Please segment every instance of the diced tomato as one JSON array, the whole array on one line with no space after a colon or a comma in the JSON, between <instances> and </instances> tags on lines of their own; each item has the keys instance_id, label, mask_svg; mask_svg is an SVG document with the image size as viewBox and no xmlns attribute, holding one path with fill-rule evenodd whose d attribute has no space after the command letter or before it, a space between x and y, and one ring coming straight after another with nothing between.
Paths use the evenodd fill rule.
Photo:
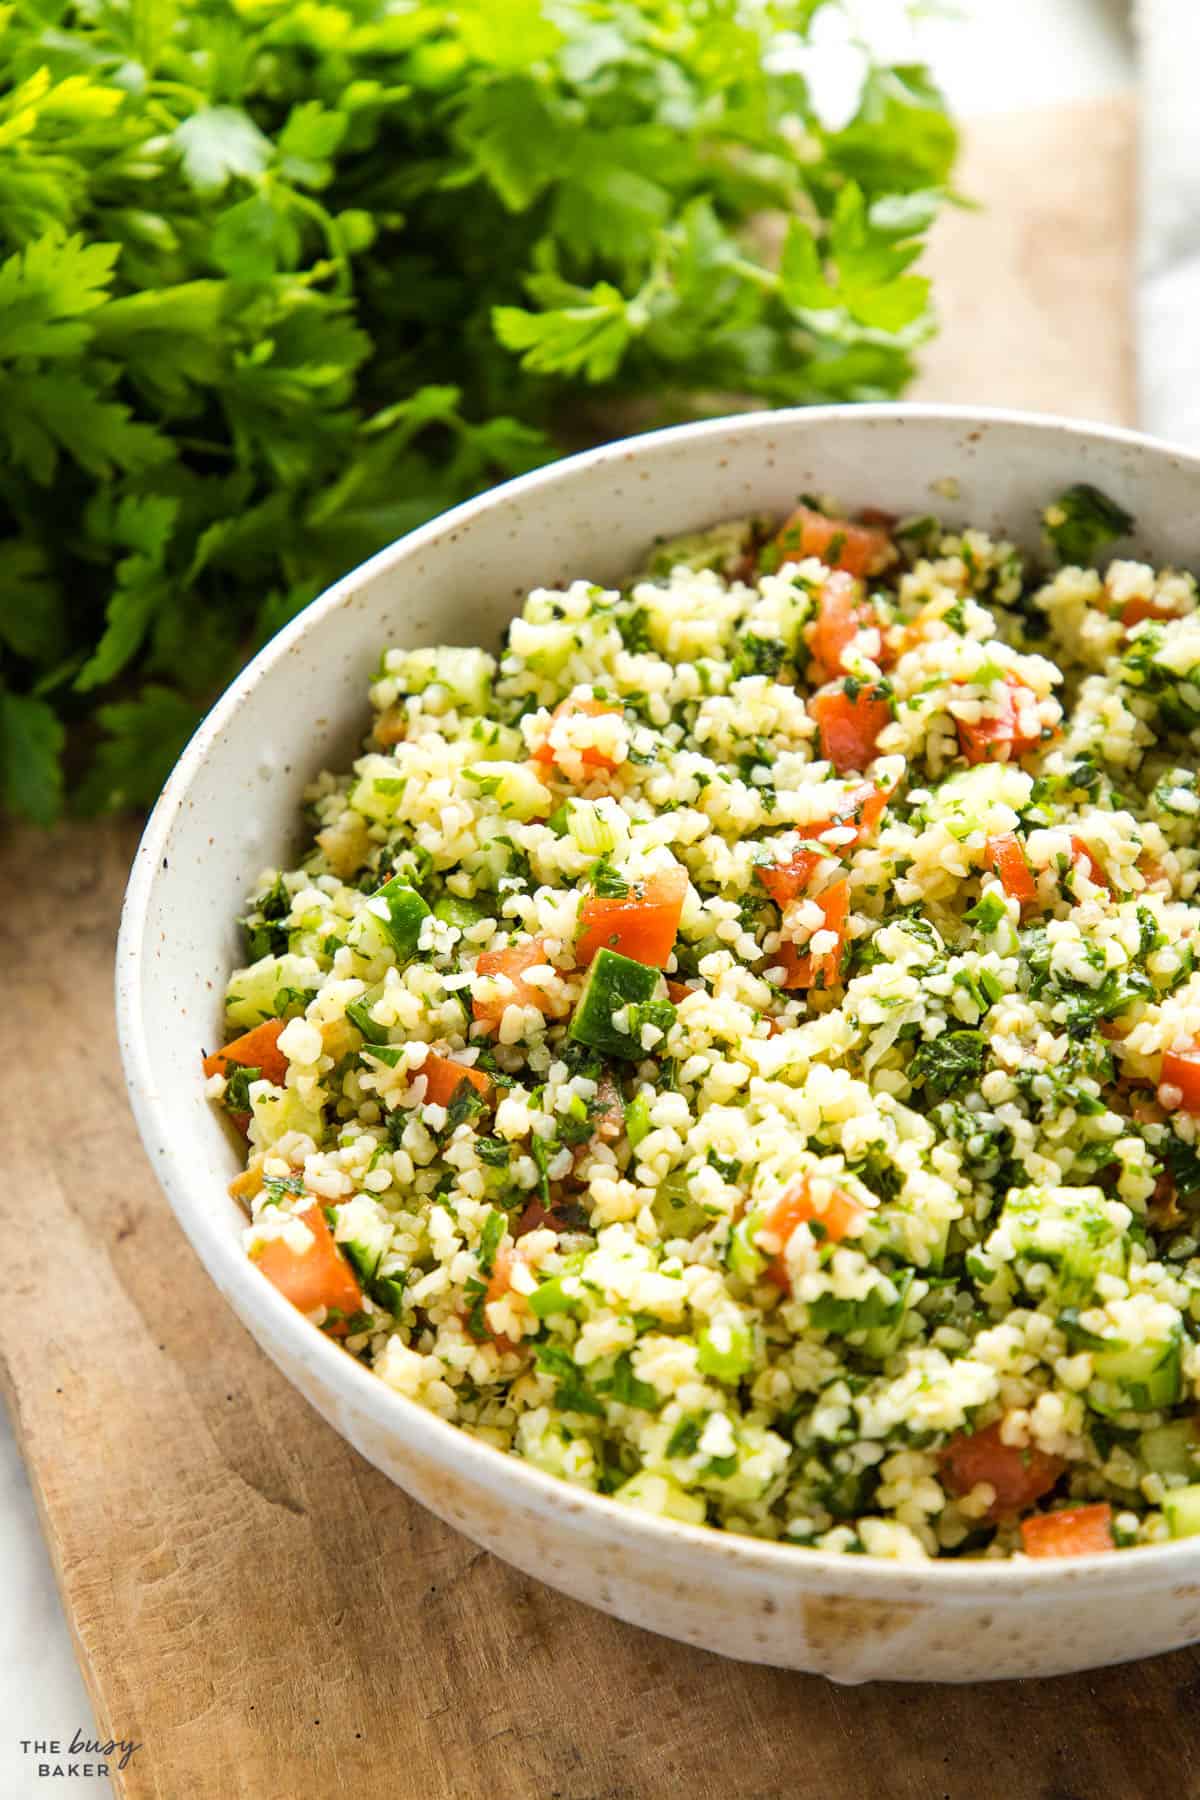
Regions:
<instances>
[{"instance_id":1,"label":"diced tomato","mask_svg":"<svg viewBox=\"0 0 1200 1800\"><path fill-rule=\"evenodd\" d=\"M1005 677L1005 689L998 703L990 699L988 705L997 709L974 721L955 720L962 754L972 766L987 761L1005 762L1023 755L1042 743L1042 727L1032 710L1037 704L1035 693L1009 672Z\"/></svg>"},{"instance_id":2,"label":"diced tomato","mask_svg":"<svg viewBox=\"0 0 1200 1800\"><path fill-rule=\"evenodd\" d=\"M1169 1088L1177 1091L1182 1096L1175 1109L1190 1113L1200 1113L1200 1045L1193 1045L1183 1051L1171 1050L1163 1054L1159 1088L1159 1098L1164 1107L1163 1090Z\"/></svg>"},{"instance_id":3,"label":"diced tomato","mask_svg":"<svg viewBox=\"0 0 1200 1800\"><path fill-rule=\"evenodd\" d=\"M818 671L817 680L828 680L847 672L843 659L846 649L862 629L879 625L875 612L863 596L860 583L852 576L835 568L823 583L818 599L816 619L807 629L806 636Z\"/></svg>"},{"instance_id":4,"label":"diced tomato","mask_svg":"<svg viewBox=\"0 0 1200 1800\"><path fill-rule=\"evenodd\" d=\"M568 697L557 706L552 716L546 739L531 752L532 760L548 769L557 759L552 741L556 725L574 715L584 714L591 717L622 714L621 705L588 697ZM579 750L579 759L586 769L612 771L617 765L606 753L594 746L585 746Z\"/></svg>"},{"instance_id":5,"label":"diced tomato","mask_svg":"<svg viewBox=\"0 0 1200 1800\"><path fill-rule=\"evenodd\" d=\"M785 971L782 986L787 989L831 988L839 979L849 908L849 882L843 879L834 883L813 898L823 912L823 925L817 929L835 932L837 939L836 946L823 954L800 953L789 939L783 940L776 958Z\"/></svg>"},{"instance_id":6,"label":"diced tomato","mask_svg":"<svg viewBox=\"0 0 1200 1800\"><path fill-rule=\"evenodd\" d=\"M467 1067L430 1049L418 1073L426 1078L426 1103L448 1106L457 1090L465 1080L486 1099L491 1095L492 1083L483 1071Z\"/></svg>"},{"instance_id":7,"label":"diced tomato","mask_svg":"<svg viewBox=\"0 0 1200 1800\"><path fill-rule=\"evenodd\" d=\"M484 1305L484 1318L489 1337L501 1354L513 1352L519 1346L504 1333L495 1331L487 1321L487 1307L504 1296L510 1289L513 1268L518 1254L510 1245L502 1244L496 1251L491 1274L488 1279Z\"/></svg>"},{"instance_id":8,"label":"diced tomato","mask_svg":"<svg viewBox=\"0 0 1200 1800\"><path fill-rule=\"evenodd\" d=\"M888 797L887 792L873 783L865 783L858 786L839 806L828 820L797 827L802 837L819 837L833 828L853 825L856 829L855 845L860 845L868 840L882 816Z\"/></svg>"},{"instance_id":9,"label":"diced tomato","mask_svg":"<svg viewBox=\"0 0 1200 1800\"><path fill-rule=\"evenodd\" d=\"M580 931L575 946L576 963L581 967L588 966L600 949L605 947L648 966L663 968L672 953L688 883L688 875L682 867L676 866L651 875L645 882L633 885L625 895L613 898L589 893L580 907Z\"/></svg>"},{"instance_id":10,"label":"diced tomato","mask_svg":"<svg viewBox=\"0 0 1200 1800\"><path fill-rule=\"evenodd\" d=\"M785 1254L787 1243L800 1224L816 1225L823 1230L825 1240L835 1243L860 1235L866 1223L866 1210L851 1196L836 1187L832 1188L823 1207L819 1207L812 1193L809 1176L803 1175L789 1185L767 1210L761 1226L780 1240L781 1249L772 1259L766 1274L776 1285L786 1288L790 1285Z\"/></svg>"},{"instance_id":11,"label":"diced tomato","mask_svg":"<svg viewBox=\"0 0 1200 1800\"><path fill-rule=\"evenodd\" d=\"M300 1216L312 1235L312 1243L299 1255L282 1238L269 1239L253 1254L259 1268L286 1298L302 1312L309 1313L322 1306L341 1313L343 1318L325 1328L333 1335L347 1335L347 1319L362 1310L362 1292L353 1270L338 1248L319 1204L315 1202Z\"/></svg>"},{"instance_id":12,"label":"diced tomato","mask_svg":"<svg viewBox=\"0 0 1200 1800\"><path fill-rule=\"evenodd\" d=\"M1037 885L1020 841L1014 833L1007 833L988 840L985 849L986 858L999 876L1006 895L1017 900L1024 906L1037 901Z\"/></svg>"},{"instance_id":13,"label":"diced tomato","mask_svg":"<svg viewBox=\"0 0 1200 1800\"><path fill-rule=\"evenodd\" d=\"M1138 625L1146 620L1169 621L1180 616L1177 610L1166 601L1141 596L1132 598L1125 603L1120 616L1121 622L1126 631L1131 631Z\"/></svg>"},{"instance_id":14,"label":"diced tomato","mask_svg":"<svg viewBox=\"0 0 1200 1800\"><path fill-rule=\"evenodd\" d=\"M758 866L755 871L759 879L776 905L784 909L805 890L815 870L825 858L820 853L801 846L797 848L786 862Z\"/></svg>"},{"instance_id":15,"label":"diced tomato","mask_svg":"<svg viewBox=\"0 0 1200 1800\"><path fill-rule=\"evenodd\" d=\"M281 1019L270 1019L248 1031L202 1061L206 1078L218 1073L225 1074L230 1063L261 1069L263 1078L278 1086L284 1085L289 1059L278 1049L278 1040L287 1022Z\"/></svg>"},{"instance_id":16,"label":"diced tomato","mask_svg":"<svg viewBox=\"0 0 1200 1800\"><path fill-rule=\"evenodd\" d=\"M868 840L881 816L887 800L886 792L873 784L863 784L830 818L796 827L799 833L804 838L816 838L835 828L854 825L856 836L848 843L836 847L842 853ZM804 891L816 868L824 857L800 845L785 862L757 866L756 873L773 900L783 909Z\"/></svg>"},{"instance_id":17,"label":"diced tomato","mask_svg":"<svg viewBox=\"0 0 1200 1800\"><path fill-rule=\"evenodd\" d=\"M1052 1489L1066 1468L1065 1460L1034 1447L1015 1447L1002 1441L1000 1420L974 1433L961 1433L952 1438L938 1454L942 1484L954 1495L965 1496L981 1483L988 1483L996 1493L986 1516L994 1521L1025 1510Z\"/></svg>"},{"instance_id":18,"label":"diced tomato","mask_svg":"<svg viewBox=\"0 0 1200 1800\"><path fill-rule=\"evenodd\" d=\"M1089 880L1099 886L1110 887L1106 873L1085 842L1073 833L1071 839L1072 862L1076 865L1082 867Z\"/></svg>"},{"instance_id":19,"label":"diced tomato","mask_svg":"<svg viewBox=\"0 0 1200 1800\"><path fill-rule=\"evenodd\" d=\"M891 719L889 704L873 688L861 687L852 695L839 687L817 693L809 702L808 711L816 722L821 753L834 767L840 775L865 768L875 756L878 737Z\"/></svg>"},{"instance_id":20,"label":"diced tomato","mask_svg":"<svg viewBox=\"0 0 1200 1800\"><path fill-rule=\"evenodd\" d=\"M545 1013L548 1009L547 997L544 991L525 982L521 978L524 971L547 961L544 940L538 935L526 943L511 946L503 950L483 953L476 961L476 974L484 976L504 976L512 984L512 990L488 1001L473 996L472 1009L475 1022L486 1030L497 1029L508 1005L515 1004L536 1006Z\"/></svg>"},{"instance_id":21,"label":"diced tomato","mask_svg":"<svg viewBox=\"0 0 1200 1800\"><path fill-rule=\"evenodd\" d=\"M890 560L891 540L888 532L874 525L857 525L842 519L831 518L802 504L788 518L775 539L783 560L796 561L816 556L830 567L857 576L873 575L885 568Z\"/></svg>"},{"instance_id":22,"label":"diced tomato","mask_svg":"<svg viewBox=\"0 0 1200 1800\"><path fill-rule=\"evenodd\" d=\"M1109 1552L1116 1548L1112 1528L1112 1508L1107 1502L1033 1515L1020 1522L1021 1546L1027 1556L1039 1558L1058 1558Z\"/></svg>"}]
</instances>

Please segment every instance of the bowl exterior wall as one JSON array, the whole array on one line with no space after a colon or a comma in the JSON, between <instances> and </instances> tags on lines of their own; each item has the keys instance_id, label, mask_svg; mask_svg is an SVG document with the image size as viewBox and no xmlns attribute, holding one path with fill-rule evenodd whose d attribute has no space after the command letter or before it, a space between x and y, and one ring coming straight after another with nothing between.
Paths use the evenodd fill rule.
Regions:
<instances>
[{"instance_id":1,"label":"bowl exterior wall","mask_svg":"<svg viewBox=\"0 0 1200 1800\"><path fill-rule=\"evenodd\" d=\"M1131 435L1057 421L940 409L856 408L753 415L628 441L523 478L415 533L348 577L270 644L216 706L185 752L148 826L131 878L118 958L118 1014L131 1099L147 1149L181 1223L209 1271L258 1342L321 1414L376 1466L441 1517L528 1573L633 1623L731 1656L824 1673L842 1682L878 1678L957 1681L1057 1673L1151 1654L1200 1638L1200 1543L1054 1565L902 1567L803 1552L647 1519L503 1457L395 1395L306 1324L243 1257L240 1210L224 1193L238 1160L224 1123L203 1096L198 1054L220 1042L224 979L243 954L234 920L256 875L295 846L299 791L314 774L355 756L365 725L365 690L383 647L453 642L494 646L528 588L582 577L612 583L638 564L655 540L747 512L784 513L803 492L834 493L851 509L870 504L902 515L928 511L1035 543L1041 505L1072 482L1092 481L1136 515L1131 552L1188 565L1200 472L1196 459Z\"/></svg>"}]
</instances>

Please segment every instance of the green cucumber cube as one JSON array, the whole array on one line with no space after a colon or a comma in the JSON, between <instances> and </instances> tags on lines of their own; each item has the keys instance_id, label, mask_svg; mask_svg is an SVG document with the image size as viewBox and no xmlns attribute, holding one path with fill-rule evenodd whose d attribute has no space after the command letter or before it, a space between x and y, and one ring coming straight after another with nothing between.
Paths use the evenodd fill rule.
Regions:
<instances>
[{"instance_id":1,"label":"green cucumber cube","mask_svg":"<svg viewBox=\"0 0 1200 1800\"><path fill-rule=\"evenodd\" d=\"M1107 1417L1125 1411L1148 1412L1170 1407L1180 1400L1183 1390L1182 1361L1182 1333L1176 1329L1169 1337L1131 1345L1116 1340L1103 1349L1093 1349L1093 1383L1088 1392L1088 1405Z\"/></svg>"},{"instance_id":2,"label":"green cucumber cube","mask_svg":"<svg viewBox=\"0 0 1200 1800\"><path fill-rule=\"evenodd\" d=\"M728 1384L735 1384L752 1369L754 1358L754 1344L751 1329L740 1321L720 1318L701 1331L698 1338L697 1366L702 1373Z\"/></svg>"},{"instance_id":3,"label":"green cucumber cube","mask_svg":"<svg viewBox=\"0 0 1200 1800\"><path fill-rule=\"evenodd\" d=\"M1182 1538L1200 1534L1200 1483L1170 1490L1164 1497L1162 1507L1170 1534L1173 1538Z\"/></svg>"},{"instance_id":4,"label":"green cucumber cube","mask_svg":"<svg viewBox=\"0 0 1200 1800\"><path fill-rule=\"evenodd\" d=\"M380 921L385 932L401 957L410 958L416 953L422 923L430 913L430 909L419 893L407 883L394 877L372 895L368 908Z\"/></svg>"},{"instance_id":5,"label":"green cucumber cube","mask_svg":"<svg viewBox=\"0 0 1200 1800\"><path fill-rule=\"evenodd\" d=\"M1155 1474L1189 1477L1200 1472L1200 1442L1193 1419L1189 1418L1175 1421L1143 1431L1138 1438L1138 1452L1141 1459Z\"/></svg>"},{"instance_id":6,"label":"green cucumber cube","mask_svg":"<svg viewBox=\"0 0 1200 1800\"><path fill-rule=\"evenodd\" d=\"M484 919L492 917L492 912L479 902L448 894L437 900L433 909L434 917L465 932Z\"/></svg>"},{"instance_id":7,"label":"green cucumber cube","mask_svg":"<svg viewBox=\"0 0 1200 1800\"><path fill-rule=\"evenodd\" d=\"M660 971L606 948L601 948L593 961L569 1026L569 1037L604 1054L638 1062L647 1054L641 1043L641 1026L648 1021L665 1031L674 1018L674 1009L666 1002L656 1004L650 1021L642 1009L650 1004L661 980Z\"/></svg>"},{"instance_id":8,"label":"green cucumber cube","mask_svg":"<svg viewBox=\"0 0 1200 1800\"><path fill-rule=\"evenodd\" d=\"M1097 1276L1102 1273L1123 1274L1127 1253L1123 1229L1110 1218L1107 1196L1099 1187L1039 1186L1013 1191L1003 1207L997 1231L987 1244L990 1251L999 1239L1008 1241L1019 1275L1023 1264L1044 1264L1055 1272L1055 1290L1060 1303L1084 1302L1093 1293Z\"/></svg>"}]
</instances>

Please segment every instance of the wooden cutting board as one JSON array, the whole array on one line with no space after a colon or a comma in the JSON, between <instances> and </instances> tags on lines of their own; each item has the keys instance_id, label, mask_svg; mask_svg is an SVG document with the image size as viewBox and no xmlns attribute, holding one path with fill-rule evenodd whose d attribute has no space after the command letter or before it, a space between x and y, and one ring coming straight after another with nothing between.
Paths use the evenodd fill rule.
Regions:
<instances>
[{"instance_id":1,"label":"wooden cutting board","mask_svg":"<svg viewBox=\"0 0 1200 1800\"><path fill-rule=\"evenodd\" d=\"M733 1663L617 1624L516 1573L421 1511L315 1417L238 1326L188 1248L143 1158L124 1099L111 1012L111 965L120 896L137 834L130 824L18 834L0 853L6 1163L2 1189L9 1274L0 1319L0 1366L102 1733L141 1744L116 1782L121 1795L182 1800L322 1800L379 1792L403 1800L769 1800L782 1796L976 1800L1200 1794L1194 1723L1200 1704L1200 1653L1190 1651L1118 1671L1000 1688L833 1687L821 1680ZM1128 417L1131 386L1124 287L1129 266L1130 110L1108 106L988 125L976 133L962 179L992 210L954 217L933 254L948 330L928 362L925 396L1057 407L1110 418Z\"/></svg>"}]
</instances>

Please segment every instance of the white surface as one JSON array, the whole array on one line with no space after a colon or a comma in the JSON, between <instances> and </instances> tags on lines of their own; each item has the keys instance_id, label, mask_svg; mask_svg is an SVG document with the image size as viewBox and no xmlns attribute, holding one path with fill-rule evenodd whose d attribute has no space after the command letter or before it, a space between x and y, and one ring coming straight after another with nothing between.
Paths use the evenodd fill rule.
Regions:
<instances>
[{"instance_id":1,"label":"white surface","mask_svg":"<svg viewBox=\"0 0 1200 1800\"><path fill-rule=\"evenodd\" d=\"M1196 105L1195 78L1200 66L1200 17L1193 0L1140 0L1139 13L1144 89L1155 101L1144 110L1140 180L1140 243L1138 296L1139 412L1145 428L1184 444L1200 444L1200 345L1194 325L1200 310L1200 109Z\"/></svg>"},{"instance_id":2,"label":"white surface","mask_svg":"<svg viewBox=\"0 0 1200 1800\"><path fill-rule=\"evenodd\" d=\"M1124 9L1117 0L962 0L959 19L928 20L923 28L923 41L954 107L964 113L1003 110L1105 93L1129 81L1129 51L1123 35ZM17 1742L41 1729L65 1734L91 1718L31 1503L6 1421L0 1418L0 1590L9 1600L0 1613L0 1791L6 1800L29 1800L72 1784L40 1782ZM102 1782L74 1783L79 1793L104 1793Z\"/></svg>"},{"instance_id":3,"label":"white surface","mask_svg":"<svg viewBox=\"0 0 1200 1800\"><path fill-rule=\"evenodd\" d=\"M21 1459L5 1417L0 1436L0 1591L5 1596L0 1616L0 1791L3 1800L26 1800L61 1793L104 1800L112 1790L104 1778L46 1779L38 1777L39 1764L68 1764L66 1749L77 1731L94 1737L92 1710L74 1656ZM23 1750L22 1743L57 1741L64 1747L60 1756Z\"/></svg>"}]
</instances>

